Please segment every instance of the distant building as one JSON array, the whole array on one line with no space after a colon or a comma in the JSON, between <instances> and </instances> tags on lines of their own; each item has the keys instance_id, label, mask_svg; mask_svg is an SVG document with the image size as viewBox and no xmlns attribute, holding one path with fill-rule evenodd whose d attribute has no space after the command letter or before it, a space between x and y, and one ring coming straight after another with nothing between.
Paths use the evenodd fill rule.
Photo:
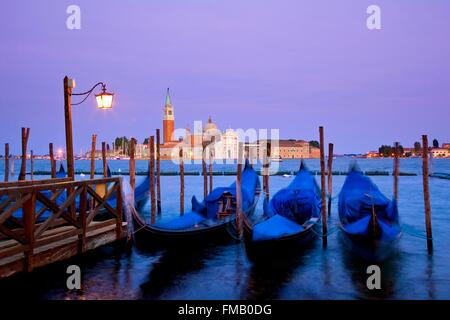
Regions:
<instances>
[{"instance_id":1,"label":"distant building","mask_svg":"<svg viewBox=\"0 0 450 320\"><path fill-rule=\"evenodd\" d=\"M290 140L281 140L275 141L271 143L271 158L291 159L314 158L320 158L320 149L316 147L310 145L308 141L302 140L296 140L292 139ZM261 160L267 149L267 144L271 140L258 140L258 155Z\"/></svg>"},{"instance_id":2,"label":"distant building","mask_svg":"<svg viewBox=\"0 0 450 320\"><path fill-rule=\"evenodd\" d=\"M450 143L443 143L442 146L442 148L446 149L450 149Z\"/></svg>"},{"instance_id":3,"label":"distant building","mask_svg":"<svg viewBox=\"0 0 450 320\"><path fill-rule=\"evenodd\" d=\"M369 151L368 153L367 151L366 157L369 158L378 158L379 156L379 152L377 151Z\"/></svg>"},{"instance_id":4,"label":"distant building","mask_svg":"<svg viewBox=\"0 0 450 320\"><path fill-rule=\"evenodd\" d=\"M432 157L437 158L450 158L450 149L444 148L432 148L431 151Z\"/></svg>"}]
</instances>

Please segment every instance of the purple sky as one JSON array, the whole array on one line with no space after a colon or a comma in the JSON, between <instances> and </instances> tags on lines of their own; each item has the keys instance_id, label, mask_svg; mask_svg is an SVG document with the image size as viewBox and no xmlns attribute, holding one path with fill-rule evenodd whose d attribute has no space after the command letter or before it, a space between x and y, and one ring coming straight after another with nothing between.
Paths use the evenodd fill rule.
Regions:
<instances>
[{"instance_id":1,"label":"purple sky","mask_svg":"<svg viewBox=\"0 0 450 320\"><path fill-rule=\"evenodd\" d=\"M62 80L65 75L76 79L78 92L85 91L98 81L106 81L109 90L116 93L115 108L107 112L96 109L93 98L74 108L73 117L75 153L90 146L90 135L97 132L99 141L110 141L118 135L136 136L140 142L160 126L166 86L170 86L177 127L192 126L194 120L206 120L209 114L220 128L280 128L281 138L318 139L318 125L325 126L326 142L334 142L337 153L364 152L398 140L404 145L411 145L425 133L441 142L450 142L449 120L450 116L450 0L354 1L247 0L59 1L10 1L2 6L0 17L0 106L1 115L0 143L9 142L13 153L18 153L20 148L20 126L31 127L30 147L39 153L47 152L48 142L64 147L63 96ZM372 3L382 8L382 30L369 31L366 27L366 8ZM81 30L67 30L66 25L66 9L71 3L81 6Z\"/></svg>"}]
</instances>

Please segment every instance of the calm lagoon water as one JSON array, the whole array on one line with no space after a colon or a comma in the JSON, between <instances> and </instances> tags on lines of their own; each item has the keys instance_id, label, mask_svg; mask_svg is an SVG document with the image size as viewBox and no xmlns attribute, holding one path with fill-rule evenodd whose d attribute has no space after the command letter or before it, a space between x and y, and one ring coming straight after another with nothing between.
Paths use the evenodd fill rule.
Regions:
<instances>
[{"instance_id":1,"label":"calm lagoon water","mask_svg":"<svg viewBox=\"0 0 450 320\"><path fill-rule=\"evenodd\" d=\"M434 247L433 255L427 255L425 235L421 167L421 159L401 159L401 172L417 172L418 176L401 176L399 188L399 211L405 231L390 259L380 264L382 275L382 290L369 291L366 287L366 269L369 264L352 253L342 240L337 218L337 198L333 202L333 210L329 225L328 247L323 248L321 239L316 239L311 248L299 253L296 258L284 261L275 261L268 256L264 263L253 263L247 259L243 244L233 241L213 245L205 243L203 247L195 247L190 250L162 249L144 252L133 247L107 246L78 258L36 270L31 275L19 275L0 283L0 298L67 299L450 299L450 181L431 178L430 183ZM178 216L179 198L179 176L161 176L163 211L160 220ZM76 292L68 292L65 286L67 265L74 263L81 265L83 280L83 290ZM190 199L194 194L201 200L203 187L201 176L185 176L186 207L190 208ZM392 159L359 159L358 163L363 170L381 170L392 171ZM387 196L392 196L392 176L373 176L373 180ZM270 179L271 194L290 183L291 179L273 175ZM434 159L434 171L450 173L450 160ZM333 170L346 171L351 160L346 158L336 158ZM214 186L226 186L234 180L234 176L214 176ZM127 171L128 161L109 161L112 171ZM345 180L345 176L333 176L333 195L337 195ZM296 170L300 161L290 160L280 163L281 170ZM35 162L35 170L48 170L48 160ZM175 171L178 166L168 161L162 163L162 170ZM306 160L310 169L319 170L319 160ZM89 161L77 161L76 169L88 169ZM137 161L137 170L145 171L147 167L146 161ZM234 165L215 167L218 170L236 170ZM187 165L186 170L200 171L200 165ZM257 215L262 213L262 200L257 207ZM3 174L3 162L0 162L0 174ZM137 184L145 177L137 176ZM15 167L17 172L20 164L16 160ZM98 161L98 171L102 167Z\"/></svg>"}]
</instances>

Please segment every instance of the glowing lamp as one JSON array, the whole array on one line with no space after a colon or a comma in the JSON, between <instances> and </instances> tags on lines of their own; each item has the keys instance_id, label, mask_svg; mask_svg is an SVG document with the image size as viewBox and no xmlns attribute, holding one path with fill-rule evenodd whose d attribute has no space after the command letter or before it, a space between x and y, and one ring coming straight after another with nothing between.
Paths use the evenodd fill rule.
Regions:
<instances>
[{"instance_id":1,"label":"glowing lamp","mask_svg":"<svg viewBox=\"0 0 450 320\"><path fill-rule=\"evenodd\" d=\"M112 108L113 98L114 95L115 94L106 92L106 88L104 84L102 87L102 92L98 94L95 95L97 103L97 108L102 109L110 109Z\"/></svg>"}]
</instances>

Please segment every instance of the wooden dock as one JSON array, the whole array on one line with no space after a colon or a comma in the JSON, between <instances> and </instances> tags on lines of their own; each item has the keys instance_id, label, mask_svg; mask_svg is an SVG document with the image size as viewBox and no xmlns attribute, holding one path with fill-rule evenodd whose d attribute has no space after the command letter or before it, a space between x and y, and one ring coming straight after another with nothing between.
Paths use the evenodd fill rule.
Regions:
<instances>
[{"instance_id":1,"label":"wooden dock","mask_svg":"<svg viewBox=\"0 0 450 320\"><path fill-rule=\"evenodd\" d=\"M127 226L123 219L121 177L74 181L69 178L44 180L11 182L0 183L0 278L4 278L19 272L29 272L38 267L69 258L100 246L125 238Z\"/></svg>"}]
</instances>

